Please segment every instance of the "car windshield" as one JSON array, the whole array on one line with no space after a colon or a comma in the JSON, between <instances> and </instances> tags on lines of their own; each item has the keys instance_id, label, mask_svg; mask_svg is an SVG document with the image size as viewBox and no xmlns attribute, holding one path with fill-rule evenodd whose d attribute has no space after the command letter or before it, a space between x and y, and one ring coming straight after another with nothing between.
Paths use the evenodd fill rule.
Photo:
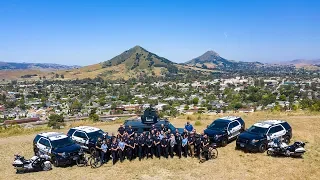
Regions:
<instances>
[{"instance_id":1,"label":"car windshield","mask_svg":"<svg viewBox=\"0 0 320 180\"><path fill-rule=\"evenodd\" d=\"M55 148L60 148L72 145L75 143L68 137L65 138L52 141L51 142L52 147Z\"/></svg>"},{"instance_id":2,"label":"car windshield","mask_svg":"<svg viewBox=\"0 0 320 180\"><path fill-rule=\"evenodd\" d=\"M265 128L256 126L251 126L247 131L252 133L261 134L266 134L266 133L268 129L269 128Z\"/></svg>"},{"instance_id":3,"label":"car windshield","mask_svg":"<svg viewBox=\"0 0 320 180\"><path fill-rule=\"evenodd\" d=\"M96 141L98 138L99 137L103 138L104 132L105 131L99 130L98 131L87 133L88 137L93 140Z\"/></svg>"},{"instance_id":4,"label":"car windshield","mask_svg":"<svg viewBox=\"0 0 320 180\"><path fill-rule=\"evenodd\" d=\"M228 124L228 122L216 121L215 121L207 127L209 128L207 129L214 129L223 130L227 128Z\"/></svg>"}]
</instances>

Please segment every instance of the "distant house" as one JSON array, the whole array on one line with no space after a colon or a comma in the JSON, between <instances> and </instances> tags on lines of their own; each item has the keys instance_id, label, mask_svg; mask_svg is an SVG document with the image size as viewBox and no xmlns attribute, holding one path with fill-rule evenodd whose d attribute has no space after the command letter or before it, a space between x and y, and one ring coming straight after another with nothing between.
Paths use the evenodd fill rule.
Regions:
<instances>
[{"instance_id":1,"label":"distant house","mask_svg":"<svg viewBox=\"0 0 320 180\"><path fill-rule=\"evenodd\" d=\"M253 113L254 112L254 108L241 108L237 111L240 113Z\"/></svg>"}]
</instances>

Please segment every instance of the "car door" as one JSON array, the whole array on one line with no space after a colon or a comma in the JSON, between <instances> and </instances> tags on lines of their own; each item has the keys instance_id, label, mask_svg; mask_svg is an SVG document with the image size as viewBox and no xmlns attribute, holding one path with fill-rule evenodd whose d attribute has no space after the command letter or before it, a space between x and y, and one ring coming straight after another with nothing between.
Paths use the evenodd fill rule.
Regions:
<instances>
[{"instance_id":1,"label":"car door","mask_svg":"<svg viewBox=\"0 0 320 180\"><path fill-rule=\"evenodd\" d=\"M274 134L275 138L282 138L286 133L286 132L285 128L281 125L277 125L276 127L275 125L275 136Z\"/></svg>"},{"instance_id":2,"label":"car door","mask_svg":"<svg viewBox=\"0 0 320 180\"><path fill-rule=\"evenodd\" d=\"M238 121L234 121L230 123L228 127L228 139L231 139L235 137L240 133L241 125Z\"/></svg>"},{"instance_id":3,"label":"car door","mask_svg":"<svg viewBox=\"0 0 320 180\"><path fill-rule=\"evenodd\" d=\"M277 138L276 130L276 126L272 126L274 127L270 127L267 133L268 146L269 145L271 145L274 139Z\"/></svg>"},{"instance_id":4,"label":"car door","mask_svg":"<svg viewBox=\"0 0 320 180\"><path fill-rule=\"evenodd\" d=\"M51 148L52 150L51 144L48 139L42 137L38 140L37 144L37 148L39 149L40 154L51 154Z\"/></svg>"},{"instance_id":5,"label":"car door","mask_svg":"<svg viewBox=\"0 0 320 180\"><path fill-rule=\"evenodd\" d=\"M77 130L77 131L74 132L72 136L72 139L83 148L87 149L88 147L87 148L86 143L88 139L87 134L86 136L85 132Z\"/></svg>"}]
</instances>

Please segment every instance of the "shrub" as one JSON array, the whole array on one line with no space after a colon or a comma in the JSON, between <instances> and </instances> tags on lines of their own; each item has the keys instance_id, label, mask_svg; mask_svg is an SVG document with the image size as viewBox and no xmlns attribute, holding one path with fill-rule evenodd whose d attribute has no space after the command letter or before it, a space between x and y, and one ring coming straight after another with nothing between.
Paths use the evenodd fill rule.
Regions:
<instances>
[{"instance_id":1,"label":"shrub","mask_svg":"<svg viewBox=\"0 0 320 180\"><path fill-rule=\"evenodd\" d=\"M52 127L54 129L60 129L60 126L64 126L64 117L61 115L55 114L51 114L49 117L48 127Z\"/></svg>"},{"instance_id":2,"label":"shrub","mask_svg":"<svg viewBox=\"0 0 320 180\"><path fill-rule=\"evenodd\" d=\"M187 116L187 120L191 120L191 117L189 116Z\"/></svg>"},{"instance_id":3,"label":"shrub","mask_svg":"<svg viewBox=\"0 0 320 180\"><path fill-rule=\"evenodd\" d=\"M195 126L200 126L201 125L201 121L197 120L195 123Z\"/></svg>"}]
</instances>

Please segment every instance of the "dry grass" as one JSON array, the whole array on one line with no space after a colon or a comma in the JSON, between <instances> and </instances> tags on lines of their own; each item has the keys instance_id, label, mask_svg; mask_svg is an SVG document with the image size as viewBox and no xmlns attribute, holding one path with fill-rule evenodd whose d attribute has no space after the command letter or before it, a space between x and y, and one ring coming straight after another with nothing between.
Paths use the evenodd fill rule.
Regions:
<instances>
[{"instance_id":1,"label":"dry grass","mask_svg":"<svg viewBox=\"0 0 320 180\"><path fill-rule=\"evenodd\" d=\"M0 179L43 179L47 178L54 179L319 179L320 174L319 170L320 164L320 135L317 134L320 130L320 117L316 114L306 114L302 112L300 113L290 113L286 114L280 113L275 114L269 113L241 114L248 127L258 120L269 119L283 119L288 121L291 125L293 129L293 140L300 140L309 142L306 146L307 151L303 159L283 158L275 158L269 157L265 154L252 154L234 150L235 142L230 143L227 147L219 148L219 155L218 159L199 164L198 160L189 158L180 160L176 158L167 160L163 159L146 160L120 163L113 166L109 163L98 169L92 169L89 167L80 168L75 166L66 168L55 168L51 171L16 175L14 170L11 165L13 158L13 154L20 153L27 157L32 156L32 141L36 133L27 135L13 136L5 138L0 138L0 158L2 161L0 167L2 173ZM110 132L115 132L118 126L118 122L114 123L100 123L92 124L90 121L89 124L99 127ZM201 125L196 127L199 132L214 119L222 116L201 116ZM182 127L186 121L187 115L170 120L178 127ZM191 122L193 125L199 116L191 116ZM86 124L89 122L76 122ZM67 128L60 131L66 132ZM71 124L75 126L81 124Z\"/></svg>"}]
</instances>

